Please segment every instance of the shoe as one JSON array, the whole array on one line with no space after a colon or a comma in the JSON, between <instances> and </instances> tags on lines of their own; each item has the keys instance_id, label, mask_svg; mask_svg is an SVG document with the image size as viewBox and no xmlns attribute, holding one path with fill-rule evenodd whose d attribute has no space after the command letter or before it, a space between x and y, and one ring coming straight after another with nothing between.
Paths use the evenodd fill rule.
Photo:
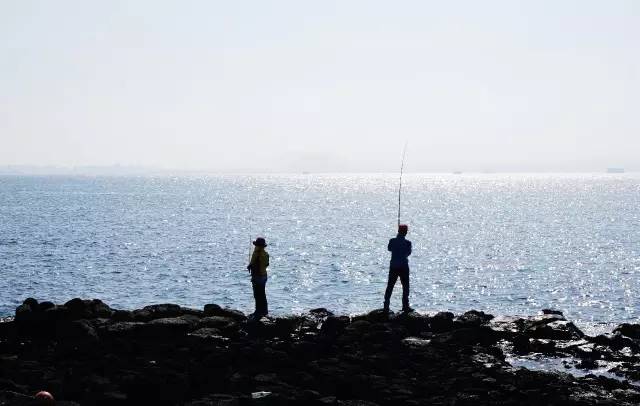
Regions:
<instances>
[{"instance_id":1,"label":"shoe","mask_svg":"<svg viewBox=\"0 0 640 406\"><path fill-rule=\"evenodd\" d=\"M408 313L416 311L414 309L410 307L405 307L407 308L403 308L402 311L404 313Z\"/></svg>"}]
</instances>

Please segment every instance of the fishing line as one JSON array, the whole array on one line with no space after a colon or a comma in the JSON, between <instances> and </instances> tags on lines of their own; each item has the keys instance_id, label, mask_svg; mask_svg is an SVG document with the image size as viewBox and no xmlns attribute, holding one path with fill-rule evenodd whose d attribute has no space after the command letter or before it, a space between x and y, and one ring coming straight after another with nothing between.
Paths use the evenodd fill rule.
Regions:
<instances>
[{"instance_id":1,"label":"fishing line","mask_svg":"<svg viewBox=\"0 0 640 406\"><path fill-rule=\"evenodd\" d=\"M403 149L399 180L398 199L398 215L397 219L398 227L401 223L401 198L402 182L403 170L406 152L408 141L405 141L404 147Z\"/></svg>"}]
</instances>

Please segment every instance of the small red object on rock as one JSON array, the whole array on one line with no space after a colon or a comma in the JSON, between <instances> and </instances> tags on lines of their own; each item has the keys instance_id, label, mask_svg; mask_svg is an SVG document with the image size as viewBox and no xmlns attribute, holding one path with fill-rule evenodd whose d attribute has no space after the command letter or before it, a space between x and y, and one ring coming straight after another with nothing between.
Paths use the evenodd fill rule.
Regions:
<instances>
[{"instance_id":1,"label":"small red object on rock","mask_svg":"<svg viewBox=\"0 0 640 406\"><path fill-rule=\"evenodd\" d=\"M46 391L40 391L35 395L35 399L39 401L40 404L47 405L54 405L55 403L54 397L48 392Z\"/></svg>"}]
</instances>

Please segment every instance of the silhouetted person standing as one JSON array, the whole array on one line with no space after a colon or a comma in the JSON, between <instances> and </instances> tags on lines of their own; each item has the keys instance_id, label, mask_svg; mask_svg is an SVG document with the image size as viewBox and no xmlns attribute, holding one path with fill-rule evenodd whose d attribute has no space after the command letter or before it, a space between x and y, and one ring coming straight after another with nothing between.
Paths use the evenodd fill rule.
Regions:
<instances>
[{"instance_id":1,"label":"silhouetted person standing","mask_svg":"<svg viewBox=\"0 0 640 406\"><path fill-rule=\"evenodd\" d=\"M408 232L408 226L403 224L398 226L398 232L397 236L389 240L388 249L391 254L388 282L384 298L384 311L388 313L389 309L390 299L397 279L400 278L403 290L402 299L402 312L409 312L413 310L409 305L409 267L408 258L411 254L412 250L412 245L410 241L405 238Z\"/></svg>"},{"instance_id":2,"label":"silhouetted person standing","mask_svg":"<svg viewBox=\"0 0 640 406\"><path fill-rule=\"evenodd\" d=\"M259 236L253 243L255 247L249 264L247 268L251 273L251 280L253 288L253 292L255 301L255 311L252 316L257 319L268 314L268 307L265 290L267 279L267 268L269 265L269 255L265 248L267 245L265 239Z\"/></svg>"}]
</instances>

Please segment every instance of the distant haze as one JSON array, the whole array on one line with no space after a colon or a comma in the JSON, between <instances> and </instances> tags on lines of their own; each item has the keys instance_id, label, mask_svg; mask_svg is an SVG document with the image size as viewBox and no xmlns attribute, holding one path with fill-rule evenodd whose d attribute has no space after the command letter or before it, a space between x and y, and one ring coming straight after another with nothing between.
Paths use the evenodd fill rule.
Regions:
<instances>
[{"instance_id":1,"label":"distant haze","mask_svg":"<svg viewBox=\"0 0 640 406\"><path fill-rule=\"evenodd\" d=\"M397 171L404 142L408 140L407 171L601 171L610 166L639 171L640 129L640 2L633 0L445 1L144 1L39 1L0 1L0 165L87 166L117 165L217 171Z\"/></svg>"}]
</instances>

